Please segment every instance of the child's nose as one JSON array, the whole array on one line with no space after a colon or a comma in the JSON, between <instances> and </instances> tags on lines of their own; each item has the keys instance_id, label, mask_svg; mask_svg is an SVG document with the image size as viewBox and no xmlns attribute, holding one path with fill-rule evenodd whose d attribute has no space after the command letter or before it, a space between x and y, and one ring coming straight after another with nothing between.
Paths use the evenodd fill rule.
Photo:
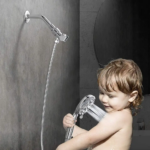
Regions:
<instances>
[{"instance_id":1,"label":"child's nose","mask_svg":"<svg viewBox=\"0 0 150 150\"><path fill-rule=\"evenodd\" d=\"M101 96L100 99L103 103L107 103L108 101L108 99L107 94L106 96L105 94Z\"/></svg>"}]
</instances>

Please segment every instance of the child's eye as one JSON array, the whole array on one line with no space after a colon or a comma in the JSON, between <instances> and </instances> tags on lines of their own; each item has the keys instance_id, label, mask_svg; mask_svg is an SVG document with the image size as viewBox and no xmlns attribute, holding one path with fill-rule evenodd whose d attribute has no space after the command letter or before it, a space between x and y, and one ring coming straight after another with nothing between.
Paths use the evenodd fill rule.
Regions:
<instances>
[{"instance_id":1,"label":"child's eye","mask_svg":"<svg viewBox=\"0 0 150 150\"><path fill-rule=\"evenodd\" d=\"M109 98L113 98L115 96L111 95L108 95Z\"/></svg>"}]
</instances>

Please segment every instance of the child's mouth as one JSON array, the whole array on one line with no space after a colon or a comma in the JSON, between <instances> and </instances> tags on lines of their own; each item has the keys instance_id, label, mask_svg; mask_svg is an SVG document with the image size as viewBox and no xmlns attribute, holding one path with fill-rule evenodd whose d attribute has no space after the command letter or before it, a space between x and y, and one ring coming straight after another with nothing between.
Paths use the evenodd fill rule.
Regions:
<instances>
[{"instance_id":1,"label":"child's mouth","mask_svg":"<svg viewBox=\"0 0 150 150\"><path fill-rule=\"evenodd\" d=\"M104 104L104 107L107 109L112 107L109 106L105 106Z\"/></svg>"},{"instance_id":2,"label":"child's mouth","mask_svg":"<svg viewBox=\"0 0 150 150\"><path fill-rule=\"evenodd\" d=\"M104 105L104 107L109 107L111 106Z\"/></svg>"}]
</instances>

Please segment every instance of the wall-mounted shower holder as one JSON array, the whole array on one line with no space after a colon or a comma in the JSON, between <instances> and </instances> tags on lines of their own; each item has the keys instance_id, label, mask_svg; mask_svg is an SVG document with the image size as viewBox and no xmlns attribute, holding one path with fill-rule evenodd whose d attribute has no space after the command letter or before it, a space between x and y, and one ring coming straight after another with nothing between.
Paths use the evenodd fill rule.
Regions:
<instances>
[{"instance_id":1,"label":"wall-mounted shower holder","mask_svg":"<svg viewBox=\"0 0 150 150\"><path fill-rule=\"evenodd\" d=\"M28 11L26 11L24 17L26 23L28 23L30 20L29 15L30 17L30 12Z\"/></svg>"}]
</instances>

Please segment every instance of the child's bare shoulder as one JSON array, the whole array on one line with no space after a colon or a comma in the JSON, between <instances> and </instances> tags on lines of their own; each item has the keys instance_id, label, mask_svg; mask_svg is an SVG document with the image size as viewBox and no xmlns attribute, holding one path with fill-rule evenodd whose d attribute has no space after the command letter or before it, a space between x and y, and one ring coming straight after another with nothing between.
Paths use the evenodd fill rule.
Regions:
<instances>
[{"instance_id":1,"label":"child's bare shoulder","mask_svg":"<svg viewBox=\"0 0 150 150\"><path fill-rule=\"evenodd\" d=\"M130 120L131 120L131 116L132 117L130 113L128 111L122 110L123 111L118 111L110 113L107 114L105 118L107 120L109 120L109 122L114 122L115 124L118 123L121 125L123 125Z\"/></svg>"},{"instance_id":2,"label":"child's bare shoulder","mask_svg":"<svg viewBox=\"0 0 150 150\"><path fill-rule=\"evenodd\" d=\"M125 118L129 116L129 114L132 115L128 112L130 111L124 110L119 110L121 111L117 111L109 113L110 117L111 116L121 117L122 119L122 117Z\"/></svg>"},{"instance_id":3,"label":"child's bare shoulder","mask_svg":"<svg viewBox=\"0 0 150 150\"><path fill-rule=\"evenodd\" d=\"M116 133L122 130L126 126L129 121L128 117L129 117L128 113L125 111L119 111L115 112L107 113L103 119L93 128L88 132L87 133L87 138L88 136L90 140L88 140L92 142L90 143L93 144L99 141L101 141L106 139L111 136L115 133Z\"/></svg>"}]
</instances>

